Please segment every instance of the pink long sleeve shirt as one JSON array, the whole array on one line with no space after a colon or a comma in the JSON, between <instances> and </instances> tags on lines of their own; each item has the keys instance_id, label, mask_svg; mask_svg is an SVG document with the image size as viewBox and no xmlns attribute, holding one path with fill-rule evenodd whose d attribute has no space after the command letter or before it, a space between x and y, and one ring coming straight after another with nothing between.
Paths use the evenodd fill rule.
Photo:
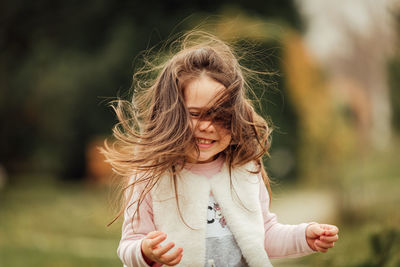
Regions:
<instances>
[{"instance_id":1,"label":"pink long sleeve shirt","mask_svg":"<svg viewBox=\"0 0 400 267\"><path fill-rule=\"evenodd\" d=\"M269 258L294 257L303 256L314 252L308 245L306 241L305 231L309 223L304 223L296 225L286 225L278 223L276 215L269 211L269 196L266 187L260 182L259 193L259 199L264 222L264 245ZM124 221L122 227L122 235L117 252L125 266L134 267L144 267L149 266L144 259L141 250L141 242L148 233L157 230L154 224L153 215L152 198L150 194L147 194L139 209L140 217L140 223L136 216L132 217L137 206L132 205L124 212ZM195 174L199 174L210 178L220 171L224 162L224 158L220 157L211 162L202 164L188 164L184 167ZM131 200L137 199L139 193L135 190ZM155 263L151 266L156 267L163 265Z\"/></svg>"}]
</instances>

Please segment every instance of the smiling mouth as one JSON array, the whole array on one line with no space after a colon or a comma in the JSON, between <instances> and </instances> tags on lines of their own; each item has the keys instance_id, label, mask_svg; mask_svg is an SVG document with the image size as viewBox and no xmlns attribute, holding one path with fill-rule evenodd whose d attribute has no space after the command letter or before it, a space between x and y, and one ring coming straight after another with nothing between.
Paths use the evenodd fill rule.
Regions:
<instances>
[{"instance_id":1,"label":"smiling mouth","mask_svg":"<svg viewBox=\"0 0 400 267\"><path fill-rule=\"evenodd\" d=\"M201 144L211 144L215 142L215 140L206 139L200 138L196 138L196 143Z\"/></svg>"}]
</instances>

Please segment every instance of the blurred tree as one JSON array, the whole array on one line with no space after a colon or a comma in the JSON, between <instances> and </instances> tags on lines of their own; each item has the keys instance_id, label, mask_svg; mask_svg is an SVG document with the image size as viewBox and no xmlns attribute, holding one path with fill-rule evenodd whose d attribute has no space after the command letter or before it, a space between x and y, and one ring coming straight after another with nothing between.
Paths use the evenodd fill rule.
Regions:
<instances>
[{"instance_id":1,"label":"blurred tree","mask_svg":"<svg viewBox=\"0 0 400 267\"><path fill-rule=\"evenodd\" d=\"M355 149L354 144L355 138L351 118L348 117L345 109L336 103L329 90L327 82L324 78L319 67L304 45L303 41L299 35L295 33L289 33L285 37L283 42L285 46L284 67L287 77L287 86L289 93L289 98L296 111L299 118L299 142L298 155L300 174L304 180L314 184L325 183L330 179L336 178L337 173L332 170L347 159L349 154Z\"/></svg>"},{"instance_id":2,"label":"blurred tree","mask_svg":"<svg viewBox=\"0 0 400 267\"><path fill-rule=\"evenodd\" d=\"M126 90L131 82L132 68L132 60L139 52L167 38L171 32L190 28L188 23L192 18L216 15L215 11L233 4L229 1L216 2L206 1L159 1L153 0L142 2L124 0L118 1L97 0L60 2L47 0L33 1L0 1L0 118L3 126L0 132L0 161L11 174L19 172L51 172L67 178L78 178L85 175L85 148L95 134L108 134L115 120L111 111L105 108L105 103L117 94L117 90ZM295 27L301 27L299 18L291 0L257 1L241 1L236 1L234 5L254 16L267 17L281 20Z\"/></svg>"},{"instance_id":3,"label":"blurred tree","mask_svg":"<svg viewBox=\"0 0 400 267\"><path fill-rule=\"evenodd\" d=\"M390 61L388 65L389 80L389 84L391 93L390 97L393 116L393 121L395 129L400 133L400 89L399 91L400 85L400 46L396 44L395 55ZM400 37L400 12L398 12L396 18L396 34ZM397 44L400 42L400 38L399 37Z\"/></svg>"},{"instance_id":4,"label":"blurred tree","mask_svg":"<svg viewBox=\"0 0 400 267\"><path fill-rule=\"evenodd\" d=\"M371 0L335 1L304 0L297 2L306 22L305 43L309 50L326 71L326 76L331 88L331 95L344 105L348 107L353 115L358 134L361 141L361 146L382 149L387 148L390 143L392 131L390 92L387 80L387 62L393 55L396 38L394 14L399 11L400 7L397 1L391 0L375 1Z\"/></svg>"}]
</instances>

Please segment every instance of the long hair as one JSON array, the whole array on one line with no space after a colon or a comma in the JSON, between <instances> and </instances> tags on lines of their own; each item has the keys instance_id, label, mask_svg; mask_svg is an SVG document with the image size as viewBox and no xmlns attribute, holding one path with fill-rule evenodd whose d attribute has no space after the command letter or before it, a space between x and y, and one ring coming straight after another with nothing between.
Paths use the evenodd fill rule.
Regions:
<instances>
[{"instance_id":1,"label":"long hair","mask_svg":"<svg viewBox=\"0 0 400 267\"><path fill-rule=\"evenodd\" d=\"M270 193L269 179L263 165L262 158L269 150L271 129L265 120L255 112L247 95L250 88L245 80L244 72L250 71L240 65L232 49L229 45L210 34L203 32L197 31L187 33L177 41L173 42L172 55L156 66L152 66L150 61L145 61L145 66L134 75L133 89L134 93L131 101L121 100L112 101L112 106L115 111L119 121L113 128L113 140L106 140L102 151L113 168L116 174L124 178L121 195L125 195L121 208L111 224L120 216L129 205L136 204L135 215L139 215L139 207L144 198L157 183L164 173L169 173L173 179L174 185L176 190L176 176L185 164L185 152L189 149L199 149L195 145L190 116L184 101L184 87L187 82L204 74L225 86L225 90L209 105L209 109L201 112L200 118L212 119L215 123L223 122L224 126L229 129L232 137L230 144L223 152L230 171L251 161L256 162L259 168L257 172L261 172L264 181ZM142 188L136 200L130 203L134 186Z\"/></svg>"}]
</instances>

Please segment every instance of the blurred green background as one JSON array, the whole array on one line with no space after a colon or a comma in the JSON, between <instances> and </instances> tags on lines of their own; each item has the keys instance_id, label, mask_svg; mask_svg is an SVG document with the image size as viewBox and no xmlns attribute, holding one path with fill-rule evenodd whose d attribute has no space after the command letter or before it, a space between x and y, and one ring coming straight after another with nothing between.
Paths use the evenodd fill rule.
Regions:
<instances>
[{"instance_id":1,"label":"blurred green background","mask_svg":"<svg viewBox=\"0 0 400 267\"><path fill-rule=\"evenodd\" d=\"M261 1L122 1L37 1L0 1L0 266L122 266L116 252L120 236L121 220L106 228L116 212L111 203L110 170L96 148L110 134L116 119L107 102L118 96L128 96L134 70L140 63L140 52L154 46L158 47L170 36L199 26L227 41L234 39L247 55L242 61L244 65L260 71L268 71L275 74L260 76L269 85L255 82L252 86L261 104L256 107L274 126L271 157L265 160L272 183L273 196L271 209L283 223L298 223L312 221L335 224L340 227L340 240L328 254L316 254L301 258L273 260L274 266L400 266L400 156L400 51L399 47L400 19L400 4L396 0L374 1L296 1L285 0Z\"/></svg>"}]
</instances>

